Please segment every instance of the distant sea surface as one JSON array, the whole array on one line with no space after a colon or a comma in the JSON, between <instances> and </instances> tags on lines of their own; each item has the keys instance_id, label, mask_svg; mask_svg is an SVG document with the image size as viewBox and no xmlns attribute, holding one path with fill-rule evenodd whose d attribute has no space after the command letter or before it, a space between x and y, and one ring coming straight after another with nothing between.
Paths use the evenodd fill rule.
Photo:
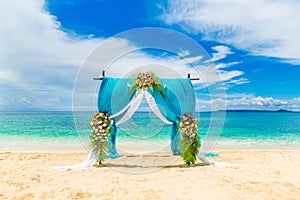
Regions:
<instances>
[{"instance_id":1,"label":"distant sea surface","mask_svg":"<svg viewBox=\"0 0 300 200\"><path fill-rule=\"evenodd\" d=\"M227 112L223 126L223 113L214 113L212 119L212 113L199 113L200 125L199 133L204 144L210 139L209 135L214 135L213 139L217 149L244 148L300 148L300 113L286 112ZM89 125L92 113L86 112L79 113L65 112L0 112L0 151L27 150L85 150L88 146L89 136L90 132ZM132 119L118 127L117 138L118 147L125 149L130 149L138 148L134 145L151 146L155 145L169 148L169 143L171 127L163 123L151 113L135 113Z\"/></svg>"}]
</instances>

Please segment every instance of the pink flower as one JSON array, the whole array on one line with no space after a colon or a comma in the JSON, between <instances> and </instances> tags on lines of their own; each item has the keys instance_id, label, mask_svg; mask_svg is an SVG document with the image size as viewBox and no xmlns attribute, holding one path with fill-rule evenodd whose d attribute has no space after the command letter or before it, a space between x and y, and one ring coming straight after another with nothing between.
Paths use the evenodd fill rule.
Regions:
<instances>
[{"instance_id":1,"label":"pink flower","mask_svg":"<svg viewBox=\"0 0 300 200\"><path fill-rule=\"evenodd\" d=\"M151 82L155 82L153 81L155 80L153 76L151 78Z\"/></svg>"}]
</instances>

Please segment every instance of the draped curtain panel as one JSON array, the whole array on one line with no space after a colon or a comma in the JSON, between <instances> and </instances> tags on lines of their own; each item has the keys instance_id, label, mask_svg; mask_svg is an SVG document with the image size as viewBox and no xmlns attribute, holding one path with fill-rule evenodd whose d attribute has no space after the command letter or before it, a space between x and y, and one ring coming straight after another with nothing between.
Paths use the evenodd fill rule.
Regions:
<instances>
[{"instance_id":1,"label":"draped curtain panel","mask_svg":"<svg viewBox=\"0 0 300 200\"><path fill-rule=\"evenodd\" d=\"M195 94L190 79L186 78L176 79L160 79L160 83L162 86L164 91L165 97L162 96L160 92L156 91L152 93L150 90L146 91L136 91L129 95L129 90L133 79L114 78L104 77L99 90L98 99L98 110L101 112L106 111L110 115L117 124L126 121L133 113L139 105L140 101L141 95L145 95L150 107L158 117L164 121L172 124L172 131L170 135L171 139L171 150L174 155L180 155L181 153L179 148L180 134L177 128L180 116L188 113L193 114L195 111ZM111 137L109 141L110 147L108 158L117 158L119 156L116 150L116 139L117 129L116 125L113 125L113 129L111 133ZM150 99L149 94L153 95L153 99Z\"/></svg>"}]
</instances>

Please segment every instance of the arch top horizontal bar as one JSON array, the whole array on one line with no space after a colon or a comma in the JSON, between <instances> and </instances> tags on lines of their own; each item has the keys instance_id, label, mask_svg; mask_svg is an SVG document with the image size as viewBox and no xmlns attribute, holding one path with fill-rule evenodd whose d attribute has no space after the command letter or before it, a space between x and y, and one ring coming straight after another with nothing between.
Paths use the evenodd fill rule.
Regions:
<instances>
[{"instance_id":1,"label":"arch top horizontal bar","mask_svg":"<svg viewBox=\"0 0 300 200\"><path fill-rule=\"evenodd\" d=\"M105 77L105 70L102 70L102 77L94 78L92 79L95 80L103 80L103 77ZM200 80L200 78L192 78L190 77L190 73L188 73L187 78L189 78L191 81L196 80Z\"/></svg>"}]
</instances>

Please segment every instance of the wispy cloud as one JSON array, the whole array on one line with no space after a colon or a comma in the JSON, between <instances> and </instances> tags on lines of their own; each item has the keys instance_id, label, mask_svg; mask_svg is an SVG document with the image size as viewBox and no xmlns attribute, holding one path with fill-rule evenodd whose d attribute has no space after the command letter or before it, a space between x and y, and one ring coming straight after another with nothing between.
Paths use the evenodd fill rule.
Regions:
<instances>
[{"instance_id":1,"label":"wispy cloud","mask_svg":"<svg viewBox=\"0 0 300 200\"><path fill-rule=\"evenodd\" d=\"M187 63L193 63L193 65L201 75L201 81L195 81L196 86L196 90L204 88L203 82L207 86L218 83L224 84L222 90L225 90L234 85L243 84L250 82L245 78L239 77L245 73L239 70L233 70L227 69L231 66L241 63L236 61L234 62L222 62L222 59L226 58L229 55L234 53L229 47L221 45L217 46L213 46L212 48L215 52L211 54L211 59L202 60L203 56L190 57L189 51L182 51L177 54L184 59ZM201 85L197 85L198 82ZM234 79L237 78L239 79Z\"/></svg>"},{"instance_id":2,"label":"wispy cloud","mask_svg":"<svg viewBox=\"0 0 300 200\"><path fill-rule=\"evenodd\" d=\"M190 57L186 57L185 60L189 63L194 63L199 62L202 58L203 60L203 56L199 55L200 56Z\"/></svg>"},{"instance_id":3,"label":"wispy cloud","mask_svg":"<svg viewBox=\"0 0 300 200\"><path fill-rule=\"evenodd\" d=\"M212 54L212 58L206 62L213 62L218 61L224 58L228 55L233 53L229 47L221 45L217 46L212 47L212 49L217 52L213 53Z\"/></svg>"},{"instance_id":4,"label":"wispy cloud","mask_svg":"<svg viewBox=\"0 0 300 200\"><path fill-rule=\"evenodd\" d=\"M178 56L183 57L191 55L190 54L190 52L186 50L182 50L176 54L178 54Z\"/></svg>"},{"instance_id":5,"label":"wispy cloud","mask_svg":"<svg viewBox=\"0 0 300 200\"><path fill-rule=\"evenodd\" d=\"M178 56L184 59L185 59L185 61L192 64L198 62L203 59L203 56L202 55L194 56L195 57L190 56L190 52L187 50L182 50L176 54L178 55Z\"/></svg>"},{"instance_id":6,"label":"wispy cloud","mask_svg":"<svg viewBox=\"0 0 300 200\"><path fill-rule=\"evenodd\" d=\"M178 24L184 29L189 32L203 34L205 39L218 41L227 44L231 44L242 49L248 50L255 54L286 58L286 61L293 63L300 63L300 43L296 42L300 40L300 31L299 27L300 11L300 2L296 0L283 1L277 0L273 1L265 0L241 1L231 0L214 1L202 0L191 1L187 0L179 1L173 0L169 0L167 7L163 9L162 19L168 24Z\"/></svg>"}]
</instances>

